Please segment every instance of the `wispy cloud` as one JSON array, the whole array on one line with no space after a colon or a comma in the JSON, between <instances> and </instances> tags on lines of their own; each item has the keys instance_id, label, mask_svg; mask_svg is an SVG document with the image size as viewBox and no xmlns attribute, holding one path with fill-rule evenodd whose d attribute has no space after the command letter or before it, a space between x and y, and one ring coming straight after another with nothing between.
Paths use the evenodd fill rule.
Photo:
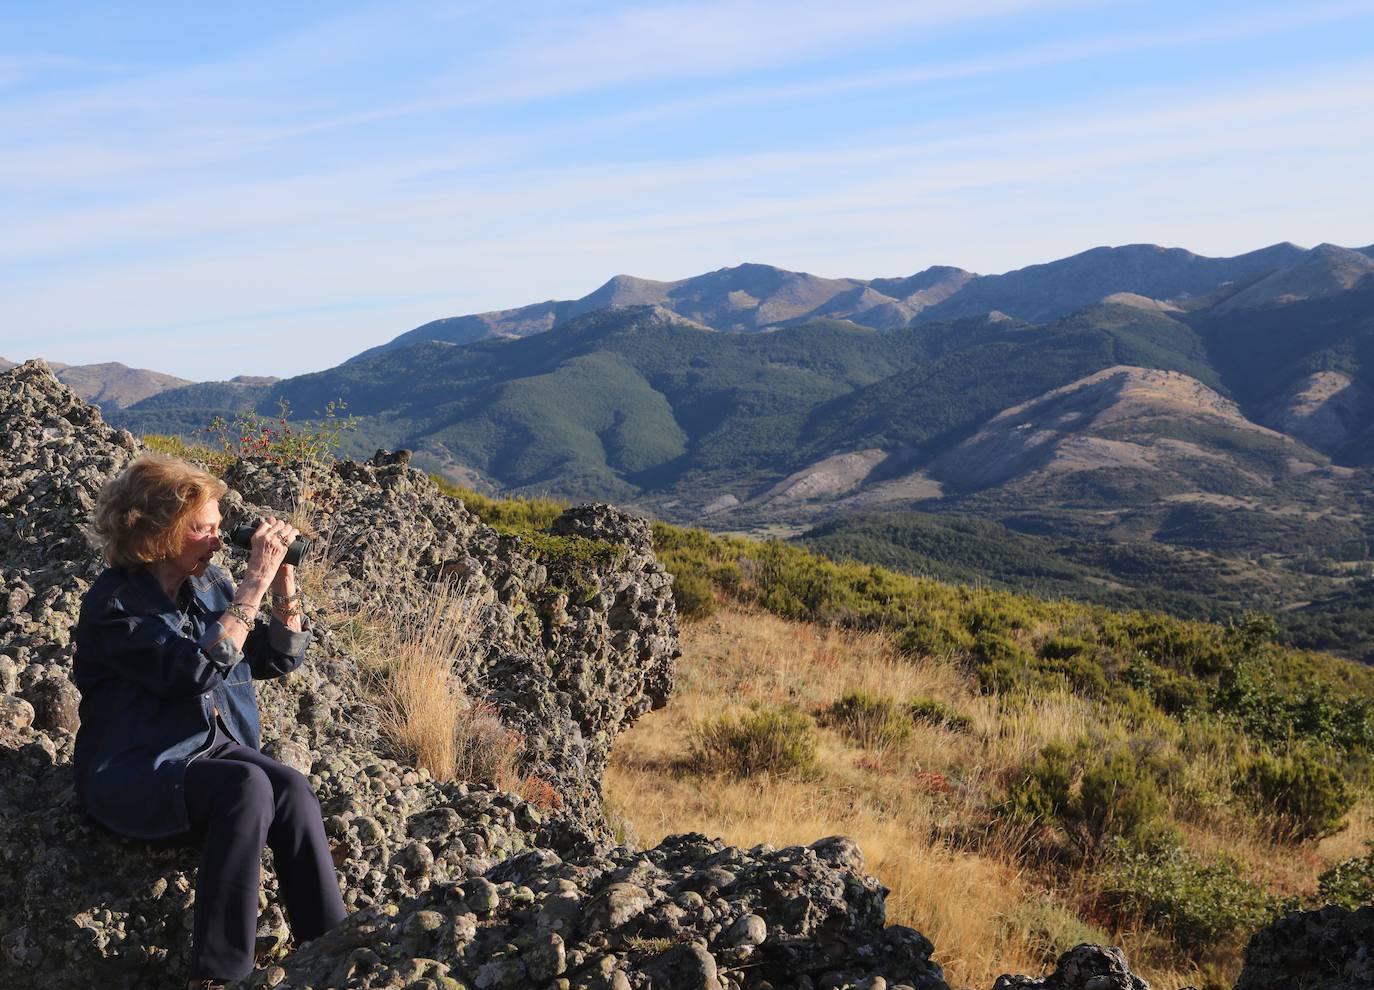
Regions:
<instances>
[{"instance_id":1,"label":"wispy cloud","mask_svg":"<svg viewBox=\"0 0 1374 990\"><path fill-rule=\"evenodd\" d=\"M510 17L493 5L367 9L188 65L17 66L18 78L63 77L61 88L22 88L0 106L0 205L8 221L0 252L0 354L12 359L37 339L59 360L141 359L119 350L167 340L141 362L199 378L239 372L284 374L324 366L430 318L585 293L615 272L673 279L749 259L836 275L900 274L941 262L992 272L1110 242L1154 240L1231 254L1274 239L1374 241L1360 226L1372 212L1362 166L1374 153L1374 63L1324 50L1280 64L1221 59L1302 32L1333 39L1374 18L1374 1L1152 18L1160 26L1132 31L1117 7L1038 2L857 5L701 2L582 7L529 4ZM1057 18L1074 29L1034 33L1036 24Z\"/></svg>"}]
</instances>

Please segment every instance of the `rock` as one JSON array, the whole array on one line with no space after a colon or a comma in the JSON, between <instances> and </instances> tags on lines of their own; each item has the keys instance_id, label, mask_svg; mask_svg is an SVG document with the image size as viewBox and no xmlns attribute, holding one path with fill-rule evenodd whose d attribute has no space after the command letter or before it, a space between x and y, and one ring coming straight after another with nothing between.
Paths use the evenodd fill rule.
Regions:
<instances>
[{"instance_id":1,"label":"rock","mask_svg":"<svg viewBox=\"0 0 1374 990\"><path fill-rule=\"evenodd\" d=\"M715 960L704 944L695 942L672 947L648 963L645 968L655 988L662 986L672 990L720 990L721 986L718 977L718 968Z\"/></svg>"},{"instance_id":2,"label":"rock","mask_svg":"<svg viewBox=\"0 0 1374 990\"><path fill-rule=\"evenodd\" d=\"M1149 984L1131 973L1124 955L1119 948L1082 944L1064 953L1057 962L1054 972L1042 979L1035 979L1025 976L1002 975L995 983L992 990L1149 990Z\"/></svg>"},{"instance_id":3,"label":"rock","mask_svg":"<svg viewBox=\"0 0 1374 990\"><path fill-rule=\"evenodd\" d=\"M1374 906L1364 906L1354 911L1338 906L1328 906L1319 910L1290 913L1254 935L1244 950L1244 964L1235 990L1288 990L1300 986L1310 990L1374 990Z\"/></svg>"},{"instance_id":4,"label":"rock","mask_svg":"<svg viewBox=\"0 0 1374 990\"><path fill-rule=\"evenodd\" d=\"M35 718L35 710L30 703L19 697L12 695L0 696L0 736L7 735L16 735L32 725Z\"/></svg>"},{"instance_id":5,"label":"rock","mask_svg":"<svg viewBox=\"0 0 1374 990\"><path fill-rule=\"evenodd\" d=\"M79 725L80 693L65 675L41 678L28 693L34 711L33 726L39 730L75 732Z\"/></svg>"},{"instance_id":6,"label":"rock","mask_svg":"<svg viewBox=\"0 0 1374 990\"><path fill-rule=\"evenodd\" d=\"M606 887L582 909L582 929L587 932L619 928L643 912L652 902L650 895L642 888L630 883L614 883Z\"/></svg>"},{"instance_id":7,"label":"rock","mask_svg":"<svg viewBox=\"0 0 1374 990\"><path fill-rule=\"evenodd\" d=\"M754 914L745 914L734 922L724 937L725 943L730 947L735 948L761 945L767 937L767 926L763 919Z\"/></svg>"}]
</instances>

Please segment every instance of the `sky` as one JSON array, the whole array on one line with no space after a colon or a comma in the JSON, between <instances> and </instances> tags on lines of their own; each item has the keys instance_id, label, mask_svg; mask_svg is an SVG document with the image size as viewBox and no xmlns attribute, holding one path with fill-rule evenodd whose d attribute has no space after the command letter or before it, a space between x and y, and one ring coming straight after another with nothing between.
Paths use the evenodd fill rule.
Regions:
<instances>
[{"instance_id":1,"label":"sky","mask_svg":"<svg viewBox=\"0 0 1374 990\"><path fill-rule=\"evenodd\" d=\"M670 281L750 261L831 277L902 276L941 263L994 274L1104 245L1149 242L1224 257L1283 241L1364 246L1374 240L1374 1L1105 3L1068 0L700 0L626 3L427 2L43 3L0 0L0 357L84 364L113 360L197 380L319 371L432 319L585 295L617 273Z\"/></svg>"}]
</instances>

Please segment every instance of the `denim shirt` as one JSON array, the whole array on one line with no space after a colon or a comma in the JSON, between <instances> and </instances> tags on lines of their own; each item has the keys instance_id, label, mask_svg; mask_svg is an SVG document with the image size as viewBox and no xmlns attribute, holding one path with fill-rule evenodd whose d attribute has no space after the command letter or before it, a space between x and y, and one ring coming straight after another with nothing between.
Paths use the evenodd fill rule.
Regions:
<instances>
[{"instance_id":1,"label":"denim shirt","mask_svg":"<svg viewBox=\"0 0 1374 990\"><path fill-rule=\"evenodd\" d=\"M240 652L218 620L232 600L234 585L226 570L211 565L202 577L187 577L173 603L147 568L105 569L84 597L76 629L73 680L82 697L74 758L76 793L87 813L112 830L131 837L152 839L174 835L190 829L183 789L186 765L208 749L217 715L240 744L258 749L260 728L254 680L283 676L300 666L311 637L309 631L294 632L278 620L255 623Z\"/></svg>"}]
</instances>

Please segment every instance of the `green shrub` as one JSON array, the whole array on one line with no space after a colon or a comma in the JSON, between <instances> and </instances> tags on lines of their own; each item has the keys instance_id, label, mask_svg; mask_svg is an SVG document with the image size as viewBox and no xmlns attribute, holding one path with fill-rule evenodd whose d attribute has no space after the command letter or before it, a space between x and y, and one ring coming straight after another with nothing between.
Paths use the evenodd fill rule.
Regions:
<instances>
[{"instance_id":1,"label":"green shrub","mask_svg":"<svg viewBox=\"0 0 1374 990\"><path fill-rule=\"evenodd\" d=\"M1060 744L1050 744L1043 748L1035 761L1028 767L1025 775L1010 790L1008 809L1013 818L1023 823L1053 823L1058 822L1070 803L1072 786L1074 781L1074 765L1070 751Z\"/></svg>"},{"instance_id":2,"label":"green shrub","mask_svg":"<svg viewBox=\"0 0 1374 990\"><path fill-rule=\"evenodd\" d=\"M717 605L712 582L701 573L690 571L675 573L672 588L672 594L679 617L688 620L701 620L715 613Z\"/></svg>"},{"instance_id":3,"label":"green shrub","mask_svg":"<svg viewBox=\"0 0 1374 990\"><path fill-rule=\"evenodd\" d=\"M980 685L984 693L1008 693L1025 687L1035 666L1035 657L1018 642L1009 636L995 631L986 630L977 632L972 652Z\"/></svg>"},{"instance_id":4,"label":"green shrub","mask_svg":"<svg viewBox=\"0 0 1374 990\"><path fill-rule=\"evenodd\" d=\"M971 717L954 709L937 699L924 696L912 698L908 705L908 711L912 719L955 732L970 732L974 724Z\"/></svg>"},{"instance_id":5,"label":"green shrub","mask_svg":"<svg viewBox=\"0 0 1374 990\"><path fill-rule=\"evenodd\" d=\"M200 463L217 476L222 475L229 466L236 459L234 455L221 450L215 450L200 444L190 445L178 436L152 434L143 436L141 440L150 451Z\"/></svg>"},{"instance_id":6,"label":"green shrub","mask_svg":"<svg viewBox=\"0 0 1374 990\"><path fill-rule=\"evenodd\" d=\"M1353 910L1364 905L1374 904L1374 842L1369 842L1370 853L1366 856L1343 859L1320 875L1318 891L1320 903L1339 905Z\"/></svg>"},{"instance_id":7,"label":"green shrub","mask_svg":"<svg viewBox=\"0 0 1374 990\"><path fill-rule=\"evenodd\" d=\"M1141 765L1129 750L1119 749L1110 752L1103 758L1087 767L1083 774L1077 809L1079 817L1091 842L1097 844L1110 837L1119 837L1138 847L1159 833L1166 804L1155 776L1148 768Z\"/></svg>"},{"instance_id":8,"label":"green shrub","mask_svg":"<svg viewBox=\"0 0 1374 990\"><path fill-rule=\"evenodd\" d=\"M1135 914L1150 924L1162 927L1186 951L1195 952L1216 946L1237 933L1251 931L1264 926L1288 906L1282 900L1241 877L1233 863L1203 863L1174 842L1149 851L1133 850L1121 841L1113 848L1112 863L1104 876L1104 893L1125 922Z\"/></svg>"},{"instance_id":9,"label":"green shrub","mask_svg":"<svg viewBox=\"0 0 1374 990\"><path fill-rule=\"evenodd\" d=\"M569 507L567 502L545 497L521 498L493 498L454 484L436 473L428 476L440 491L463 502L465 507L482 521L500 532L524 536L545 530Z\"/></svg>"},{"instance_id":10,"label":"green shrub","mask_svg":"<svg viewBox=\"0 0 1374 990\"><path fill-rule=\"evenodd\" d=\"M1120 837L1133 847L1142 847L1167 833L1166 803L1160 789L1155 768L1139 761L1128 749L1120 748L1101 753L1094 743L1084 739L1074 751L1060 744L1048 744L1009 793L1008 809L1015 820L1041 822L1062 827L1082 853L1098 853L1109 840Z\"/></svg>"},{"instance_id":11,"label":"green shrub","mask_svg":"<svg viewBox=\"0 0 1374 990\"><path fill-rule=\"evenodd\" d=\"M912 732L911 720L899 704L891 698L860 691L848 692L827 709L825 719L847 736L865 748L891 748L905 742Z\"/></svg>"},{"instance_id":12,"label":"green shrub","mask_svg":"<svg viewBox=\"0 0 1374 990\"><path fill-rule=\"evenodd\" d=\"M1092 651L1090 645L1082 639L1065 636L1053 636L1040 646L1040 655L1047 660L1067 660Z\"/></svg>"},{"instance_id":13,"label":"green shrub","mask_svg":"<svg viewBox=\"0 0 1374 990\"><path fill-rule=\"evenodd\" d=\"M945 621L929 618L923 618L902 628L898 641L899 648L905 653L915 656L934 656L945 655L967 649L972 641L972 637L945 616Z\"/></svg>"},{"instance_id":14,"label":"green shrub","mask_svg":"<svg viewBox=\"0 0 1374 990\"><path fill-rule=\"evenodd\" d=\"M1257 811L1273 815L1274 831L1278 837L1298 841L1318 838L1335 833L1344 827L1344 816L1354 804L1354 794L1338 770L1306 751L1299 751L1294 754L1276 757L1265 753L1243 765L1240 783L1249 802Z\"/></svg>"},{"instance_id":15,"label":"green shrub","mask_svg":"<svg viewBox=\"0 0 1374 990\"><path fill-rule=\"evenodd\" d=\"M736 715L727 714L697 723L692 732L690 759L693 765L702 771L726 773L742 777L765 773L777 775L806 775L814 771L816 760L816 740L814 727L809 717L792 707L759 708Z\"/></svg>"}]
</instances>

